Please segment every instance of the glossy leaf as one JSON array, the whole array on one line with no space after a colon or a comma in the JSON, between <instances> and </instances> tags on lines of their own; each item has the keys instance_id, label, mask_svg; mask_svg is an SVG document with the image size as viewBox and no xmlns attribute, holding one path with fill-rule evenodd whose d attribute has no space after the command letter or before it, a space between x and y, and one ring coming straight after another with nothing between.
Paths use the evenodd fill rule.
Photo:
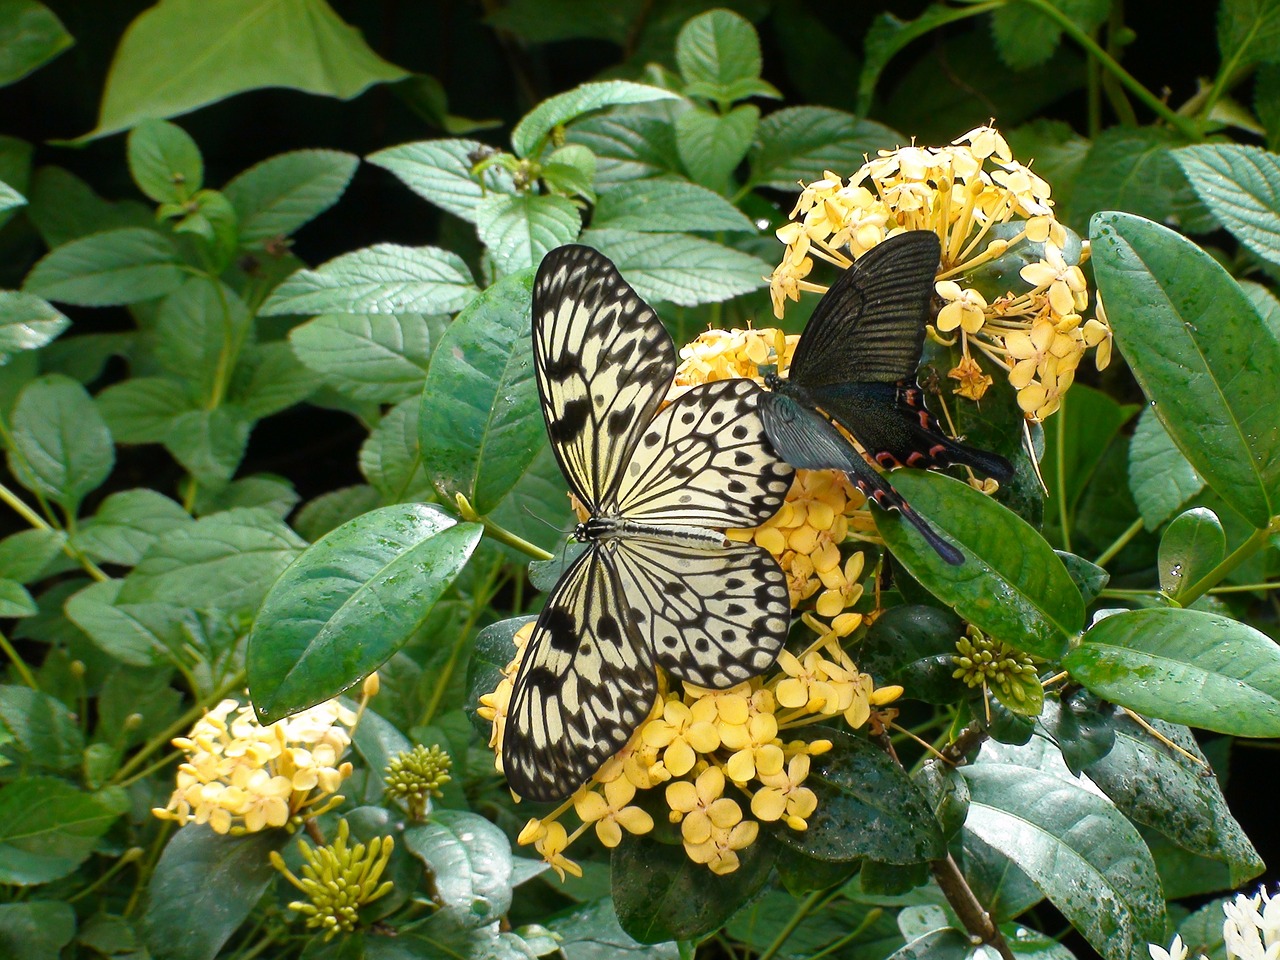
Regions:
<instances>
[{"instance_id":1,"label":"glossy leaf","mask_svg":"<svg viewBox=\"0 0 1280 960\"><path fill-rule=\"evenodd\" d=\"M466 264L455 253L434 247L408 247L383 243L342 255L313 270L301 270L278 286L259 311L262 315L339 313L352 314L430 314L453 313L469 302L477 291Z\"/></svg>"},{"instance_id":2,"label":"glossy leaf","mask_svg":"<svg viewBox=\"0 0 1280 960\"><path fill-rule=\"evenodd\" d=\"M907 772L868 740L825 727L816 729L813 734L834 741L833 750L812 759L810 773L805 783L818 797L817 809L808 819L808 829L798 833L782 827L775 832L782 844L819 860L844 861L865 857L896 864L908 864L939 858L945 849L941 828L928 801Z\"/></svg>"},{"instance_id":3,"label":"glossy leaf","mask_svg":"<svg viewBox=\"0 0 1280 960\"><path fill-rule=\"evenodd\" d=\"M1134 960L1146 956L1147 942L1161 939L1164 928L1164 903L1153 861L1135 828L1107 801L1062 779L1017 765L990 762L960 768L971 788L972 804L965 828L1010 859L1036 883L1053 904L1107 960Z\"/></svg>"},{"instance_id":4,"label":"glossy leaf","mask_svg":"<svg viewBox=\"0 0 1280 960\"><path fill-rule=\"evenodd\" d=\"M1173 520L1164 532L1159 546L1158 567L1161 591L1176 598L1182 589L1199 581L1222 561L1226 553L1226 539L1221 522L1213 511L1201 506L1187 511Z\"/></svg>"},{"instance_id":5,"label":"glossy leaf","mask_svg":"<svg viewBox=\"0 0 1280 960\"><path fill-rule=\"evenodd\" d=\"M549 250L575 240L581 229L581 217L575 204L563 196L521 194L514 196L496 196L481 202L475 211L475 221L478 234L501 274L511 274L537 265Z\"/></svg>"},{"instance_id":6,"label":"glossy leaf","mask_svg":"<svg viewBox=\"0 0 1280 960\"><path fill-rule=\"evenodd\" d=\"M532 621L534 616L520 616L492 623L480 630L473 643L466 676L467 697L466 709L477 731L487 739L491 728L490 721L477 717L475 710L481 696L495 691L504 676L503 671L516 655L514 636L519 629Z\"/></svg>"},{"instance_id":7,"label":"glossy leaf","mask_svg":"<svg viewBox=\"0 0 1280 960\"><path fill-rule=\"evenodd\" d=\"M947 538L963 548L966 562L956 567L946 563L894 512L875 512L877 527L898 560L932 593L985 632L1031 654L1051 658L1062 655L1069 640L1084 627L1084 606L1080 594L1053 550L1034 529L1014 513L965 484L939 474L901 470L892 475L896 489Z\"/></svg>"},{"instance_id":8,"label":"glossy leaf","mask_svg":"<svg viewBox=\"0 0 1280 960\"><path fill-rule=\"evenodd\" d=\"M1115 614L1099 621L1086 633L1083 642L1062 661L1072 678L1102 697L1146 716L1238 736L1280 737L1280 650L1270 638L1242 623L1216 614L1180 609L1149 609Z\"/></svg>"},{"instance_id":9,"label":"glossy leaf","mask_svg":"<svg viewBox=\"0 0 1280 960\"><path fill-rule=\"evenodd\" d=\"M1093 603L1110 581L1110 574L1102 567L1077 555L1060 550L1054 552L1062 562L1069 575L1080 591L1086 607Z\"/></svg>"},{"instance_id":10,"label":"glossy leaf","mask_svg":"<svg viewBox=\"0 0 1280 960\"><path fill-rule=\"evenodd\" d=\"M0 356L20 351L37 349L53 341L70 325L69 319L47 302L28 293L13 291L0 291Z\"/></svg>"},{"instance_id":11,"label":"glossy leaf","mask_svg":"<svg viewBox=\"0 0 1280 960\"><path fill-rule=\"evenodd\" d=\"M381 665L412 637L474 550L482 531L474 524L458 524L436 508L418 504L407 504L375 510L351 521L322 538L281 575L263 601L249 639L247 667L256 714L265 721L276 720L339 694Z\"/></svg>"},{"instance_id":12,"label":"glossy leaf","mask_svg":"<svg viewBox=\"0 0 1280 960\"><path fill-rule=\"evenodd\" d=\"M510 908L512 899L512 867L510 842L500 829L477 814L454 810L436 810L425 823L408 827L404 834L404 845L433 873L435 893L443 909L453 912L461 923L468 926L481 926L501 919Z\"/></svg>"},{"instance_id":13,"label":"glossy leaf","mask_svg":"<svg viewBox=\"0 0 1280 960\"><path fill-rule=\"evenodd\" d=\"M234 208L237 216L237 231L241 244L252 245L278 237L287 237L338 202L360 163L356 156L336 150L313 149L293 151L269 158L242 172L223 187L223 192Z\"/></svg>"},{"instance_id":14,"label":"glossy leaf","mask_svg":"<svg viewBox=\"0 0 1280 960\"><path fill-rule=\"evenodd\" d=\"M1272 373L1280 367L1280 343L1269 336L1247 296L1219 264L1197 246L1167 228L1123 213L1096 214L1092 227L1094 268L1116 339L1173 441L1214 491L1255 526L1263 527L1280 506L1280 424L1269 412L1280 407L1280 384Z\"/></svg>"},{"instance_id":15,"label":"glossy leaf","mask_svg":"<svg viewBox=\"0 0 1280 960\"><path fill-rule=\"evenodd\" d=\"M1129 486L1148 530L1155 530L1179 508L1204 487L1204 481L1173 442L1153 410L1148 408L1141 414L1129 446Z\"/></svg>"},{"instance_id":16,"label":"glossy leaf","mask_svg":"<svg viewBox=\"0 0 1280 960\"><path fill-rule=\"evenodd\" d=\"M901 605L888 608L869 629L858 656L859 669L874 677L878 686L900 684L909 690L912 698L938 704L952 702L960 698L965 690L963 683L952 676L955 669L956 644L964 634L964 624L953 612L936 607L915 605Z\"/></svg>"},{"instance_id":17,"label":"glossy leaf","mask_svg":"<svg viewBox=\"0 0 1280 960\"><path fill-rule=\"evenodd\" d=\"M266 87L282 87L343 99L351 99L373 84L397 81L409 74L375 55L355 30L344 23L324 0L223 0L212 9L198 0L163 0L137 17L123 37L113 59L103 95L98 125L88 137L100 137L128 128L143 118L176 116L244 91ZM202 24L197 32L190 28L195 22ZM218 50L217 58L210 58L209 51Z\"/></svg>"},{"instance_id":18,"label":"glossy leaf","mask_svg":"<svg viewBox=\"0 0 1280 960\"><path fill-rule=\"evenodd\" d=\"M203 159L195 140L181 128L164 120L147 119L135 126L127 138L127 155L130 173L135 183L144 194L157 203L183 203L203 187Z\"/></svg>"},{"instance_id":19,"label":"glossy leaf","mask_svg":"<svg viewBox=\"0 0 1280 960\"><path fill-rule=\"evenodd\" d=\"M73 514L85 496L102 484L109 476L115 460L110 432L88 394L80 384L66 377L55 375L34 379L23 389L11 414L9 468L24 486L54 500Z\"/></svg>"},{"instance_id":20,"label":"glossy leaf","mask_svg":"<svg viewBox=\"0 0 1280 960\"><path fill-rule=\"evenodd\" d=\"M322 375L325 381L345 395L357 400L394 403L418 394L422 388L436 338L443 328L442 317L416 314L366 316L331 314L318 317L291 330L289 337L294 353L309 368Z\"/></svg>"},{"instance_id":21,"label":"glossy leaf","mask_svg":"<svg viewBox=\"0 0 1280 960\"><path fill-rule=\"evenodd\" d=\"M808 182L820 176L825 169L852 172L860 167L866 155L874 156L878 149L891 149L902 142L902 137L889 128L842 111L820 106L785 107L772 112L761 121L757 133L757 148L752 155L749 182L753 185L794 192L797 181Z\"/></svg>"},{"instance_id":22,"label":"glossy leaf","mask_svg":"<svg viewBox=\"0 0 1280 960\"><path fill-rule=\"evenodd\" d=\"M160 960L212 960L249 915L272 881L279 878L269 859L269 852L281 850L291 838L284 830L267 830L238 837L219 835L206 826L191 824L178 831L165 847L148 885L148 905L143 918L146 942L152 956Z\"/></svg>"},{"instance_id":23,"label":"glossy leaf","mask_svg":"<svg viewBox=\"0 0 1280 960\"><path fill-rule=\"evenodd\" d=\"M675 94L657 87L618 80L583 84L565 93L548 98L523 117L512 132L511 141L516 154L521 157L531 157L538 146L553 129L587 113L606 107L676 98Z\"/></svg>"},{"instance_id":24,"label":"glossy leaf","mask_svg":"<svg viewBox=\"0 0 1280 960\"><path fill-rule=\"evenodd\" d=\"M94 794L83 791L64 780L41 776L28 776L0 787L0 882L22 886L45 883L70 875L93 851L100 838L129 805L124 794L117 789Z\"/></svg>"},{"instance_id":25,"label":"glossy leaf","mask_svg":"<svg viewBox=\"0 0 1280 960\"><path fill-rule=\"evenodd\" d=\"M141 227L125 227L100 232L67 243L52 250L33 267L23 286L27 292L46 299L81 306L111 306L155 299L175 291L186 279L171 241L153 230Z\"/></svg>"},{"instance_id":26,"label":"glossy leaf","mask_svg":"<svg viewBox=\"0 0 1280 960\"><path fill-rule=\"evenodd\" d=\"M638 943L623 930L618 921L612 900L606 896L547 921L548 928L556 936L556 945L567 960L676 960L680 955L677 945L669 942L649 945Z\"/></svg>"},{"instance_id":27,"label":"glossy leaf","mask_svg":"<svg viewBox=\"0 0 1280 960\"><path fill-rule=\"evenodd\" d=\"M474 300L445 331L427 373L419 421L419 439L423 461L440 496L450 503L458 492L464 493L482 516L493 510L529 468L544 441L545 429L538 402L532 363L530 317L533 274L529 272L502 279Z\"/></svg>"},{"instance_id":28,"label":"glossy leaf","mask_svg":"<svg viewBox=\"0 0 1280 960\"><path fill-rule=\"evenodd\" d=\"M631 183L618 184L600 194L591 222L594 228L643 232L755 232L756 226L725 198L711 190L683 180L641 180Z\"/></svg>"},{"instance_id":29,"label":"glossy leaf","mask_svg":"<svg viewBox=\"0 0 1280 960\"><path fill-rule=\"evenodd\" d=\"M515 191L511 173L496 164L479 173L471 174L472 167L488 148L478 141L457 138L446 140L421 141L382 150L367 157L368 162L387 169L422 198L446 211L474 223L477 208L484 199L495 194L513 195Z\"/></svg>"},{"instance_id":30,"label":"glossy leaf","mask_svg":"<svg viewBox=\"0 0 1280 960\"><path fill-rule=\"evenodd\" d=\"M761 288L773 267L758 258L710 241L682 234L648 234L617 230L593 230L583 233L582 242L599 250L613 260L625 277L645 299L652 301L665 300L684 306L718 302Z\"/></svg>"}]
</instances>

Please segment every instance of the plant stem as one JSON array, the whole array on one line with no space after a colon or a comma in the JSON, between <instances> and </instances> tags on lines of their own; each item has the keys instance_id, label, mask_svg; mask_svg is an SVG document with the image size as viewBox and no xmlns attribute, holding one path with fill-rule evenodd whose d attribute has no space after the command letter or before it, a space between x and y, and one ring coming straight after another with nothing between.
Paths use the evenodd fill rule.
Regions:
<instances>
[{"instance_id":1,"label":"plant stem","mask_svg":"<svg viewBox=\"0 0 1280 960\"><path fill-rule=\"evenodd\" d=\"M0 648L9 658L15 670L24 683L34 690L39 690L38 683L28 667L4 634L0 632Z\"/></svg>"},{"instance_id":2,"label":"plant stem","mask_svg":"<svg viewBox=\"0 0 1280 960\"><path fill-rule=\"evenodd\" d=\"M813 892L799 905L794 913L766 950L761 954L758 960L771 960L775 957L786 941L826 894L826 890L819 890Z\"/></svg>"},{"instance_id":3,"label":"plant stem","mask_svg":"<svg viewBox=\"0 0 1280 960\"><path fill-rule=\"evenodd\" d=\"M1025 4L1034 8L1057 25L1111 74L1140 101L1165 122L1189 139L1199 139L1199 126L1188 118L1181 116L1153 94L1126 70L1071 19L1048 0L1020 0Z\"/></svg>"},{"instance_id":4,"label":"plant stem","mask_svg":"<svg viewBox=\"0 0 1280 960\"><path fill-rule=\"evenodd\" d=\"M945 858L929 862L933 876L967 931L997 951L1004 960L1016 960L1003 935L989 913L977 899L952 857L948 854Z\"/></svg>"},{"instance_id":5,"label":"plant stem","mask_svg":"<svg viewBox=\"0 0 1280 960\"><path fill-rule=\"evenodd\" d=\"M0 484L0 499L17 513L36 530L59 530L60 528L50 523L30 508L26 503L4 484ZM100 582L110 579L93 561L67 539L63 542L61 549L69 557L78 563L96 580Z\"/></svg>"},{"instance_id":6,"label":"plant stem","mask_svg":"<svg viewBox=\"0 0 1280 960\"><path fill-rule=\"evenodd\" d=\"M498 556L480 588L476 591L468 618L459 633L448 660L440 671L429 701L417 726L426 726L431 722L443 698L464 646L471 635L477 621L484 611L495 590L495 585L504 563L502 556Z\"/></svg>"},{"instance_id":7,"label":"plant stem","mask_svg":"<svg viewBox=\"0 0 1280 960\"><path fill-rule=\"evenodd\" d=\"M465 521L481 523L486 535L497 541L520 551L536 560L549 560L554 558L554 554L544 550L512 533L486 517L479 516L464 495L459 493L455 498L460 514Z\"/></svg>"},{"instance_id":8,"label":"plant stem","mask_svg":"<svg viewBox=\"0 0 1280 960\"><path fill-rule=\"evenodd\" d=\"M1178 603L1184 607L1189 606L1259 550L1266 546L1271 537L1280 527L1280 516L1273 518L1267 526L1256 530L1250 537L1207 574L1175 597Z\"/></svg>"},{"instance_id":9,"label":"plant stem","mask_svg":"<svg viewBox=\"0 0 1280 960\"><path fill-rule=\"evenodd\" d=\"M1056 459L1055 468L1057 489L1056 494L1059 516L1059 522L1064 550L1071 553L1070 524L1067 511L1065 450L1065 416L1068 404L1063 397L1056 422L1055 445Z\"/></svg>"},{"instance_id":10,"label":"plant stem","mask_svg":"<svg viewBox=\"0 0 1280 960\"><path fill-rule=\"evenodd\" d=\"M1140 517L1132 523L1108 548L1093 561L1098 566L1104 566L1114 558L1143 528L1143 521Z\"/></svg>"},{"instance_id":11,"label":"plant stem","mask_svg":"<svg viewBox=\"0 0 1280 960\"><path fill-rule=\"evenodd\" d=\"M869 910L857 927L816 953L809 956L808 960L818 960L835 952L859 936L884 913L882 908L877 907Z\"/></svg>"}]
</instances>

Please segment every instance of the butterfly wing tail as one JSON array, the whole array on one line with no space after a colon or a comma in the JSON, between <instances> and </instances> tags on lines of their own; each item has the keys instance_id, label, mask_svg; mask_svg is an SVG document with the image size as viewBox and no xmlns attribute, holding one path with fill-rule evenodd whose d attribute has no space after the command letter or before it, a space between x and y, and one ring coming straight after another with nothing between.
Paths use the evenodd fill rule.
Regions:
<instances>
[{"instance_id":1,"label":"butterfly wing tail","mask_svg":"<svg viewBox=\"0 0 1280 960\"><path fill-rule=\"evenodd\" d=\"M950 565L963 564L963 554L939 535L825 418L809 410L790 398L776 393L761 395L759 408L766 434L780 456L795 467L809 469L837 469L843 471L855 486L882 509L896 510L919 531L929 545Z\"/></svg>"},{"instance_id":2,"label":"butterfly wing tail","mask_svg":"<svg viewBox=\"0 0 1280 960\"><path fill-rule=\"evenodd\" d=\"M958 464L969 467L996 480L1003 485L1008 483L1014 477L1014 467L1006 458L998 454L948 438L942 436L930 438L941 443L945 449L944 456L938 459L944 459L949 464Z\"/></svg>"}]
</instances>

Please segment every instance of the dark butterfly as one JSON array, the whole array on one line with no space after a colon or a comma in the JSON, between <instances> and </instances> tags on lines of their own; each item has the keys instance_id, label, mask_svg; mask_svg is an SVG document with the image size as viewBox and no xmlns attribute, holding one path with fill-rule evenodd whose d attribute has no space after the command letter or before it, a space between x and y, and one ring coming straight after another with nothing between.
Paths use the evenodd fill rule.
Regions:
<instances>
[{"instance_id":1,"label":"dark butterfly","mask_svg":"<svg viewBox=\"0 0 1280 960\"><path fill-rule=\"evenodd\" d=\"M785 379L773 372L764 379L772 393L762 396L758 405L765 431L779 455L797 468L842 470L859 489L883 509L898 509L947 563L961 565L964 556L936 533L832 425L832 420L850 433L879 466L937 468L958 464L972 467L1004 483L1013 477L1013 466L1002 456L948 439L924 404L923 392L916 381L941 245L933 232L920 230L897 235L880 243L844 272L820 300L798 344Z\"/></svg>"}]
</instances>

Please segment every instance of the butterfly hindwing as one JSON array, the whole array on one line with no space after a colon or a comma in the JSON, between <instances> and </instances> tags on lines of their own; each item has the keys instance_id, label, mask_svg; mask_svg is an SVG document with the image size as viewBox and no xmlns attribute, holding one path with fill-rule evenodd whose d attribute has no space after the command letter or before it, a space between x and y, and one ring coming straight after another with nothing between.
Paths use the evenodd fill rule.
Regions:
<instances>
[{"instance_id":1,"label":"butterfly hindwing","mask_svg":"<svg viewBox=\"0 0 1280 960\"><path fill-rule=\"evenodd\" d=\"M571 793L624 745L648 713L657 693L652 654L627 614L628 608L612 564L602 557L604 546L594 543L570 566L549 595L526 648L510 700L502 753L504 770L513 791L530 800L559 800Z\"/></svg>"},{"instance_id":2,"label":"butterfly hindwing","mask_svg":"<svg viewBox=\"0 0 1280 960\"><path fill-rule=\"evenodd\" d=\"M616 483L643 431L669 389L676 365L674 344L654 311L628 285L610 260L589 247L567 244L548 253L539 267L533 290L533 352L540 399L553 451L575 495L593 510Z\"/></svg>"},{"instance_id":3,"label":"butterfly hindwing","mask_svg":"<svg viewBox=\"0 0 1280 960\"><path fill-rule=\"evenodd\" d=\"M693 387L661 411L643 433L615 491L616 501L602 505L633 523L659 527L698 526L716 529L754 527L778 511L791 484L792 467L778 458L765 437L757 406L763 393L755 383L741 378Z\"/></svg>"},{"instance_id":4,"label":"butterfly hindwing","mask_svg":"<svg viewBox=\"0 0 1280 960\"><path fill-rule=\"evenodd\" d=\"M940 261L940 244L935 233L919 229L890 237L871 249L841 275L817 304L791 361L788 376L809 386L847 382L894 382L914 377L921 355L934 280Z\"/></svg>"},{"instance_id":5,"label":"butterfly hindwing","mask_svg":"<svg viewBox=\"0 0 1280 960\"><path fill-rule=\"evenodd\" d=\"M772 556L754 544L732 543L715 550L694 549L677 543L638 539L620 540L609 556L619 581L632 606L632 618L661 666L679 679L712 689L724 689L767 670L780 652L790 621L790 598L785 576Z\"/></svg>"}]
</instances>

